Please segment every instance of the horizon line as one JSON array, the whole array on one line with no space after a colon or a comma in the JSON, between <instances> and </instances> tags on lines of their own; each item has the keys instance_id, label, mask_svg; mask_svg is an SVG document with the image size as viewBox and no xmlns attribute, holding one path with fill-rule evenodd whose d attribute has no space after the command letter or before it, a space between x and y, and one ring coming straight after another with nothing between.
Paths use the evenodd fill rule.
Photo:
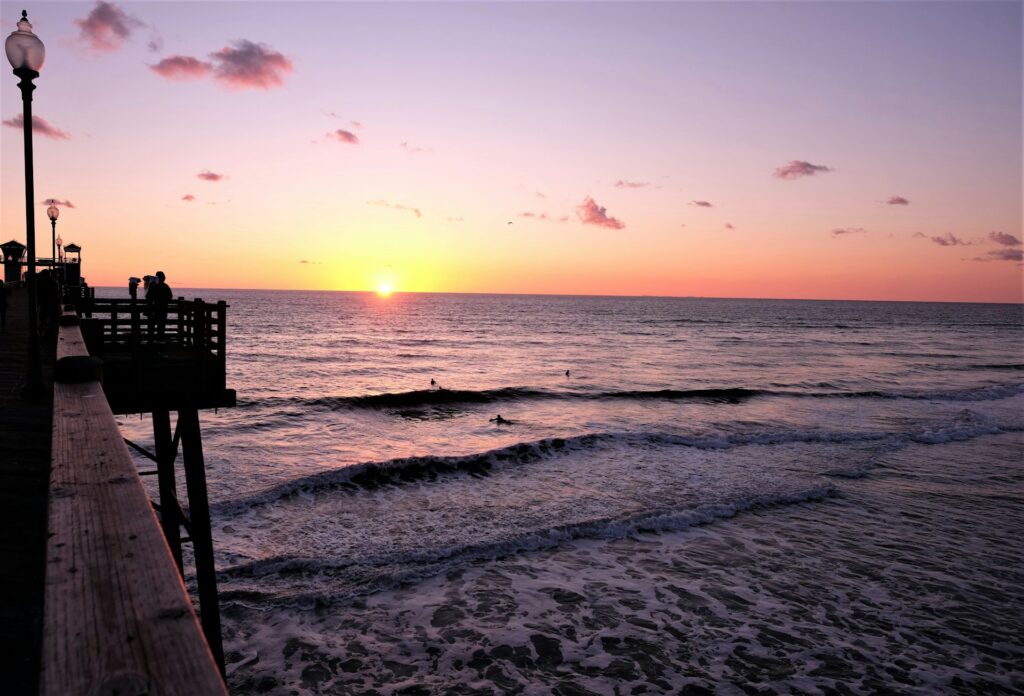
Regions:
<instances>
[{"instance_id":1,"label":"horizon line","mask_svg":"<svg viewBox=\"0 0 1024 696\"><path fill-rule=\"evenodd\" d=\"M465 295L527 297L621 298L654 299L734 300L754 301L823 302L866 302L889 303L944 304L1000 305L1016 305L1024 307L1024 300L1003 302L993 301L941 300L860 299L812 298L788 297L746 297L724 296L674 295L643 294L637 295L619 294L509 292L466 292L444 291L413 291L393 290L389 296L403 295ZM317 292L378 295L377 290L363 290L299 289L287 288L246 288L201 286L181 286L183 290L215 290L253 292ZM123 289L122 286L98 285L92 287L97 288Z\"/></svg>"}]
</instances>

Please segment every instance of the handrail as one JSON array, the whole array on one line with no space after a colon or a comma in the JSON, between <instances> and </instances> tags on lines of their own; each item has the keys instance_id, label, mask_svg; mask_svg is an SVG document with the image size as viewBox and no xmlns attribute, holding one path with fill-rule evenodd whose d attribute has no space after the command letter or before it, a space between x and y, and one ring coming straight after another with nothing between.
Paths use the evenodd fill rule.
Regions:
<instances>
[{"instance_id":1,"label":"handrail","mask_svg":"<svg viewBox=\"0 0 1024 696\"><path fill-rule=\"evenodd\" d=\"M122 438L99 381L89 374L95 365L74 365L89 355L78 326L61 324L57 348L57 381L54 386L52 465L49 503L41 694L155 693L188 695L226 694L226 690L144 488Z\"/></svg>"}]
</instances>

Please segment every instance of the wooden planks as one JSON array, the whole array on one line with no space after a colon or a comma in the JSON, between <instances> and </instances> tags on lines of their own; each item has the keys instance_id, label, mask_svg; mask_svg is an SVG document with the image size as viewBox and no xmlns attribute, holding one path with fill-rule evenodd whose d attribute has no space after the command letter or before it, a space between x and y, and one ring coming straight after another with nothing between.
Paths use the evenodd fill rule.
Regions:
<instances>
[{"instance_id":1,"label":"wooden planks","mask_svg":"<svg viewBox=\"0 0 1024 696\"><path fill-rule=\"evenodd\" d=\"M54 394L51 484L50 489L41 683L41 694L141 693L202 695L227 693L150 504L98 381L81 384L54 384ZM57 350L58 357L87 354L78 326L61 327Z\"/></svg>"}]
</instances>

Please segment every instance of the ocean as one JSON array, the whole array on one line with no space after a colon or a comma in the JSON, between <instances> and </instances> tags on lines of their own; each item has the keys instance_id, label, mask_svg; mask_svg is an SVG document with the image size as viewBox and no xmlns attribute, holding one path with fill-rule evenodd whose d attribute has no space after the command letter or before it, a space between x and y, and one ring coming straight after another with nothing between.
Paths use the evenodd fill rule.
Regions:
<instances>
[{"instance_id":1,"label":"ocean","mask_svg":"<svg viewBox=\"0 0 1024 696\"><path fill-rule=\"evenodd\" d=\"M238 391L237 408L201 413L230 686L234 693L468 694L819 693L1022 693L1024 684L1024 312L1021 305L595 297L176 290L176 295L228 301L228 385ZM125 437L151 445L150 420L121 417Z\"/></svg>"}]
</instances>

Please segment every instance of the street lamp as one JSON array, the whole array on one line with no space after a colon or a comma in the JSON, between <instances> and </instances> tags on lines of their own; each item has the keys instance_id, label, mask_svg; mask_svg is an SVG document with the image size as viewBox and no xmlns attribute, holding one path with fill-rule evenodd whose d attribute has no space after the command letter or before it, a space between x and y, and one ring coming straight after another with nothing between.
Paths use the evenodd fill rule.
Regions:
<instances>
[{"instance_id":1,"label":"street lamp","mask_svg":"<svg viewBox=\"0 0 1024 696\"><path fill-rule=\"evenodd\" d=\"M27 18L27 12L23 10L21 19L17 24L17 29L7 37L5 45L6 54L15 75L20 79L19 86L22 94L25 174L26 228L28 263L29 323L28 354L28 371L24 394L29 397L43 394L37 320L35 262L33 153L32 148L32 92L36 87L31 81L38 77L45 58L45 49L43 43L32 31L32 27Z\"/></svg>"},{"instance_id":2,"label":"street lamp","mask_svg":"<svg viewBox=\"0 0 1024 696\"><path fill-rule=\"evenodd\" d=\"M52 234L52 258L55 266L57 260L56 249L56 235L55 228L58 217L59 217L60 209L55 205L53 200L51 199L51 204L47 209L47 214L51 222Z\"/></svg>"},{"instance_id":3,"label":"street lamp","mask_svg":"<svg viewBox=\"0 0 1024 696\"><path fill-rule=\"evenodd\" d=\"M61 248L63 244L63 240L60 236L56 236L55 242L57 249L57 257L60 261L59 265L60 271L59 278L59 282L63 285L65 281L66 277L64 265L61 259L62 255Z\"/></svg>"}]
</instances>

